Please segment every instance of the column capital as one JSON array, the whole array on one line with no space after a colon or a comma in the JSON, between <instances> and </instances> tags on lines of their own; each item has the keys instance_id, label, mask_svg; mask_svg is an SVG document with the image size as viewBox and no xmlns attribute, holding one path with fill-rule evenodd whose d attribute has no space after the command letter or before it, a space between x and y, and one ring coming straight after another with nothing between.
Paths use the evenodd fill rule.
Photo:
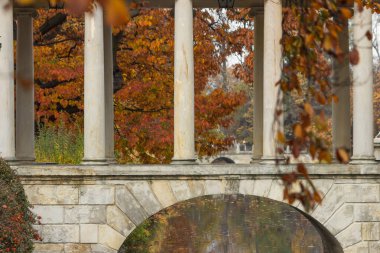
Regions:
<instances>
[{"instance_id":1,"label":"column capital","mask_svg":"<svg viewBox=\"0 0 380 253\"><path fill-rule=\"evenodd\" d=\"M16 17L23 16L31 16L33 18L37 17L37 11L33 8L14 8L14 14Z\"/></svg>"}]
</instances>

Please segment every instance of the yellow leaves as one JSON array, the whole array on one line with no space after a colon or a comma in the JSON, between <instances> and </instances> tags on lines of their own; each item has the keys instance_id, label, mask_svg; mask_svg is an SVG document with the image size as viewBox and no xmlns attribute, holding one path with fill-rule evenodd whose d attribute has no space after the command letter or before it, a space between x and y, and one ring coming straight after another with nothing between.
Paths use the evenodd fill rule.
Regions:
<instances>
[{"instance_id":1,"label":"yellow leaves","mask_svg":"<svg viewBox=\"0 0 380 253\"><path fill-rule=\"evenodd\" d=\"M310 47L313 47L315 36L312 34L307 34L305 37L305 44Z\"/></svg>"},{"instance_id":2,"label":"yellow leaves","mask_svg":"<svg viewBox=\"0 0 380 253\"><path fill-rule=\"evenodd\" d=\"M319 205L322 201L322 199L320 194L318 193L320 192L315 191L314 194L314 199Z\"/></svg>"},{"instance_id":3,"label":"yellow leaves","mask_svg":"<svg viewBox=\"0 0 380 253\"><path fill-rule=\"evenodd\" d=\"M305 103L304 105L304 109L309 116L312 117L314 114L314 110L311 104L309 103Z\"/></svg>"},{"instance_id":4,"label":"yellow leaves","mask_svg":"<svg viewBox=\"0 0 380 253\"><path fill-rule=\"evenodd\" d=\"M295 124L294 129L294 134L295 138L300 139L302 139L304 136L304 132L301 125L299 124Z\"/></svg>"},{"instance_id":5,"label":"yellow leaves","mask_svg":"<svg viewBox=\"0 0 380 253\"><path fill-rule=\"evenodd\" d=\"M281 143L284 144L286 143L286 139L284 133L282 131L278 131L276 136L276 140Z\"/></svg>"},{"instance_id":6,"label":"yellow leaves","mask_svg":"<svg viewBox=\"0 0 380 253\"><path fill-rule=\"evenodd\" d=\"M327 34L324 39L323 44L323 46L324 50L328 51L332 51L334 50L333 39L330 35Z\"/></svg>"},{"instance_id":7,"label":"yellow leaves","mask_svg":"<svg viewBox=\"0 0 380 253\"><path fill-rule=\"evenodd\" d=\"M319 152L319 161L323 163L331 163L332 161L332 156L330 152L326 150L323 150Z\"/></svg>"},{"instance_id":8,"label":"yellow leaves","mask_svg":"<svg viewBox=\"0 0 380 253\"><path fill-rule=\"evenodd\" d=\"M16 0L16 3L22 6L25 6L33 4L35 1L33 0Z\"/></svg>"},{"instance_id":9,"label":"yellow leaves","mask_svg":"<svg viewBox=\"0 0 380 253\"><path fill-rule=\"evenodd\" d=\"M337 158L339 162L346 164L348 163L350 159L349 160L349 155L345 148L340 148L336 150L336 158Z\"/></svg>"},{"instance_id":10,"label":"yellow leaves","mask_svg":"<svg viewBox=\"0 0 380 253\"><path fill-rule=\"evenodd\" d=\"M336 95L332 95L331 98L332 100L335 104L339 102L339 97Z\"/></svg>"},{"instance_id":11,"label":"yellow leaves","mask_svg":"<svg viewBox=\"0 0 380 253\"><path fill-rule=\"evenodd\" d=\"M327 103L327 99L326 98L322 92L316 92L315 97L316 101L322 105L325 105Z\"/></svg>"},{"instance_id":12,"label":"yellow leaves","mask_svg":"<svg viewBox=\"0 0 380 253\"><path fill-rule=\"evenodd\" d=\"M128 8L123 0L107 0L105 3L106 15L106 19L108 23L113 25L114 26L119 26L125 24L129 21L130 17L129 12L129 8Z\"/></svg>"},{"instance_id":13,"label":"yellow leaves","mask_svg":"<svg viewBox=\"0 0 380 253\"><path fill-rule=\"evenodd\" d=\"M353 14L353 12L350 8L344 7L342 8L340 8L340 12L344 18L348 19L352 18Z\"/></svg>"}]
</instances>

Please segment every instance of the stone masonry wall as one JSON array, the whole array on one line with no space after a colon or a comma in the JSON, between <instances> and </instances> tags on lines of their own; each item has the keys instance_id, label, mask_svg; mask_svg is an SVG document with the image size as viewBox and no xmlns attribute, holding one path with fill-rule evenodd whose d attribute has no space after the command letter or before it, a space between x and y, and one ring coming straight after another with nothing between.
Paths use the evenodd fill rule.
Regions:
<instances>
[{"instance_id":1,"label":"stone masonry wall","mask_svg":"<svg viewBox=\"0 0 380 253\"><path fill-rule=\"evenodd\" d=\"M21 177L30 202L34 205L34 212L42 217L42 224L36 226L44 241L36 244L35 253L76 252L86 253L93 252L116 252L133 229L149 217L161 210L178 202L205 195L222 194L243 194L259 196L281 201L283 189L278 178L279 172L293 169L289 167L275 167L267 165L227 166L124 166L82 167L49 166L33 166L16 168ZM380 252L380 176L377 165L355 166L344 166L333 165L325 166L309 165L311 176L324 197L322 205L318 207L310 214L328 229L338 240L346 252L360 252L371 253Z\"/></svg>"}]
</instances>

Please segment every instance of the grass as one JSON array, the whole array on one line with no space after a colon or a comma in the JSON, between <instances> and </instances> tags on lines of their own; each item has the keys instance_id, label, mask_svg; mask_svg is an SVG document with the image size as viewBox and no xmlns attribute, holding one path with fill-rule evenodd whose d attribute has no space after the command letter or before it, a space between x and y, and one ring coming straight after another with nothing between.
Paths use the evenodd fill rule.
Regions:
<instances>
[{"instance_id":1,"label":"grass","mask_svg":"<svg viewBox=\"0 0 380 253\"><path fill-rule=\"evenodd\" d=\"M43 126L38 129L38 134L36 137L35 147L36 157L36 162L47 163L70 164L79 164L83 157L83 134L79 127L75 130L69 129L62 125L58 127L49 127Z\"/></svg>"}]
</instances>

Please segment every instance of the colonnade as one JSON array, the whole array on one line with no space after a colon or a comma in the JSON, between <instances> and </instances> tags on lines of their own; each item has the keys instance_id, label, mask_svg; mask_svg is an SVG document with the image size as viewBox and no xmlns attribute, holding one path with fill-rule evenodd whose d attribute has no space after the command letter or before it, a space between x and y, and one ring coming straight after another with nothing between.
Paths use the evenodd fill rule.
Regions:
<instances>
[{"instance_id":1,"label":"colonnade","mask_svg":"<svg viewBox=\"0 0 380 253\"><path fill-rule=\"evenodd\" d=\"M34 96L33 81L34 77L33 64L33 10L23 9L12 12L3 8L9 0L0 0L0 117L0 156L10 161L34 161ZM85 55L84 78L84 164L108 164L114 161L113 71L112 60L112 29L105 24L102 7L96 4L93 13L85 13ZM276 157L273 123L279 89L275 84L281 77L281 50L280 39L282 35L282 9L281 0L264 1L264 8L254 9L255 21L255 61L254 132L254 146L253 161L273 162ZM173 164L196 164L194 137L194 65L193 42L193 0L175 0L174 110L174 151ZM371 28L371 12L366 10L360 13L356 10L353 28L354 38L360 54L360 63L353 67L353 143L352 156L353 162L373 162L373 83L371 42L363 38L367 30ZM333 137L334 147L351 147L350 88L350 72L348 58L341 64L336 64L334 71L336 83L336 92L341 102L333 107ZM17 20L16 79L16 94L14 94L13 24L13 23L13 14ZM346 27L340 38L342 48L348 52L348 27Z\"/></svg>"}]
</instances>

